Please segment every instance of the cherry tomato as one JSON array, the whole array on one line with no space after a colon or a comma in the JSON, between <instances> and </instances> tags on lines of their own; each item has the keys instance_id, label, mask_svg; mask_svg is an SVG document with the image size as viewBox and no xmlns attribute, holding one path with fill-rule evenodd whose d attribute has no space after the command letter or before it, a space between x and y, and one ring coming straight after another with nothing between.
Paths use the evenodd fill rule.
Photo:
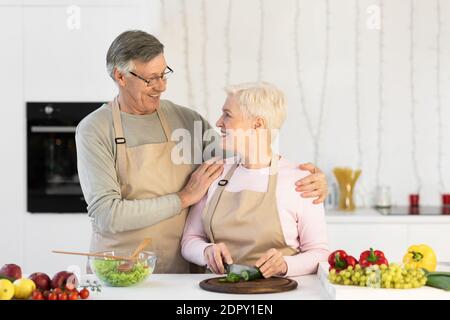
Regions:
<instances>
[{"instance_id":1,"label":"cherry tomato","mask_svg":"<svg viewBox=\"0 0 450 320\"><path fill-rule=\"evenodd\" d=\"M79 296L80 295L76 292L71 292L68 297L69 300L78 300Z\"/></svg>"},{"instance_id":2,"label":"cherry tomato","mask_svg":"<svg viewBox=\"0 0 450 320\"><path fill-rule=\"evenodd\" d=\"M79 294L82 299L86 299L88 298L90 293L88 289L86 288L82 289L79 293Z\"/></svg>"},{"instance_id":3,"label":"cherry tomato","mask_svg":"<svg viewBox=\"0 0 450 320\"><path fill-rule=\"evenodd\" d=\"M62 293L64 291L60 288L56 288L52 291L58 295Z\"/></svg>"},{"instance_id":4,"label":"cherry tomato","mask_svg":"<svg viewBox=\"0 0 450 320\"><path fill-rule=\"evenodd\" d=\"M38 290L34 290L32 293L32 300L44 300L44 297L42 293Z\"/></svg>"},{"instance_id":5,"label":"cherry tomato","mask_svg":"<svg viewBox=\"0 0 450 320\"><path fill-rule=\"evenodd\" d=\"M45 300L48 300L49 294L52 292L48 290L47 290L43 292L43 296Z\"/></svg>"},{"instance_id":6,"label":"cherry tomato","mask_svg":"<svg viewBox=\"0 0 450 320\"><path fill-rule=\"evenodd\" d=\"M58 300L58 295L54 292L50 292L48 296L48 300Z\"/></svg>"},{"instance_id":7,"label":"cherry tomato","mask_svg":"<svg viewBox=\"0 0 450 320\"><path fill-rule=\"evenodd\" d=\"M68 300L68 296L67 293L63 292L64 293L60 293L58 296L58 300Z\"/></svg>"}]
</instances>

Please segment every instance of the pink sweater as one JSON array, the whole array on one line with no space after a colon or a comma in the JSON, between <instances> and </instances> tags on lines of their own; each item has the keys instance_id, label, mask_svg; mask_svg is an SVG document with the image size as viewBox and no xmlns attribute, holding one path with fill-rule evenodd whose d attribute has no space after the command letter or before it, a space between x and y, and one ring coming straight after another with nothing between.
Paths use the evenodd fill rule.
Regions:
<instances>
[{"instance_id":1,"label":"pink sweater","mask_svg":"<svg viewBox=\"0 0 450 320\"><path fill-rule=\"evenodd\" d=\"M327 236L323 205L314 205L311 199L302 198L295 190L295 182L309 174L309 172L299 170L297 165L289 162L282 157L278 165L279 169L276 192L279 218L286 243L293 248L297 249L300 253L296 255L284 257L288 267L287 276L298 276L317 272L318 262L326 261L329 253L327 241ZM202 200L190 208L189 215L187 219L182 242L182 254L186 260L199 265L206 265L204 251L207 246L211 245L203 229L202 218L203 209L215 191L219 180L223 178L232 165L226 164L222 176L213 183ZM269 172L269 168L255 169L248 169L239 165L225 190L231 192L239 192L243 190L250 190L258 192L263 192L267 191Z\"/></svg>"}]
</instances>

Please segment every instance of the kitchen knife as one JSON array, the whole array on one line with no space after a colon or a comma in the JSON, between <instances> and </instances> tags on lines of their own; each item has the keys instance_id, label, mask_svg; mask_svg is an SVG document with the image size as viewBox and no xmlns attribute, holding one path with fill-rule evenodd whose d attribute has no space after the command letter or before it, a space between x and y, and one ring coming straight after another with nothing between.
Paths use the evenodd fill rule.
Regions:
<instances>
[{"instance_id":1,"label":"kitchen knife","mask_svg":"<svg viewBox=\"0 0 450 320\"><path fill-rule=\"evenodd\" d=\"M227 274L234 273L240 275L243 271L247 271L251 273L254 273L259 272L259 269L255 267L245 265L235 264L228 264L224 263L225 271L226 269Z\"/></svg>"}]
</instances>

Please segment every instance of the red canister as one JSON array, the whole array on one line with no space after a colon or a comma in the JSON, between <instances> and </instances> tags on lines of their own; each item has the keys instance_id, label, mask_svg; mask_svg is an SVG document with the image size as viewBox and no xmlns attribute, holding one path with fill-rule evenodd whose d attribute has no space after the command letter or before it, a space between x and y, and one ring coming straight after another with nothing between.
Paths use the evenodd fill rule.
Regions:
<instances>
[{"instance_id":1,"label":"red canister","mask_svg":"<svg viewBox=\"0 0 450 320\"><path fill-rule=\"evenodd\" d=\"M420 198L419 194L410 194L409 197L409 201L410 207L417 207L419 206L419 202Z\"/></svg>"},{"instance_id":2,"label":"red canister","mask_svg":"<svg viewBox=\"0 0 450 320\"><path fill-rule=\"evenodd\" d=\"M450 194L442 194L442 206L445 207L450 207Z\"/></svg>"}]
</instances>

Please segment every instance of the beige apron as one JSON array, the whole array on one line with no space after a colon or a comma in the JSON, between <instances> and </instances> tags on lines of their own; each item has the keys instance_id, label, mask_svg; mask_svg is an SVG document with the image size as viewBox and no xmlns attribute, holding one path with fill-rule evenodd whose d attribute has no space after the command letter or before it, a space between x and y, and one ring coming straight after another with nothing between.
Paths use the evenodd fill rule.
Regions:
<instances>
[{"instance_id":1,"label":"beige apron","mask_svg":"<svg viewBox=\"0 0 450 320\"><path fill-rule=\"evenodd\" d=\"M229 250L234 263L248 265L254 265L259 258L269 249L274 248L281 251L284 256L291 256L299 252L286 244L280 222L276 199L278 157L273 157L271 162L268 188L267 192L258 192L247 190L239 192L229 192L224 189L238 166L236 164L231 168L223 180L219 181L217 189L203 212L203 223L204 229L211 242L216 243L224 242Z\"/></svg>"},{"instance_id":2,"label":"beige apron","mask_svg":"<svg viewBox=\"0 0 450 320\"><path fill-rule=\"evenodd\" d=\"M170 141L171 133L168 123L162 111L156 110L168 142L152 144L147 144L134 147L127 147L123 132L119 106L117 98L110 104L112 109L117 151L116 171L120 182L122 199L135 200L148 199L180 191L184 186L195 166L188 164L174 164L171 159L172 149L176 142ZM189 264L181 257L181 240L188 209L183 209L181 213L169 219L163 221L155 225L136 230L116 233L101 232L93 222L93 234L91 242L91 252L95 252L107 250L134 249L146 236L152 238L152 242L147 249L156 253L158 258L155 273L189 273Z\"/></svg>"}]
</instances>

